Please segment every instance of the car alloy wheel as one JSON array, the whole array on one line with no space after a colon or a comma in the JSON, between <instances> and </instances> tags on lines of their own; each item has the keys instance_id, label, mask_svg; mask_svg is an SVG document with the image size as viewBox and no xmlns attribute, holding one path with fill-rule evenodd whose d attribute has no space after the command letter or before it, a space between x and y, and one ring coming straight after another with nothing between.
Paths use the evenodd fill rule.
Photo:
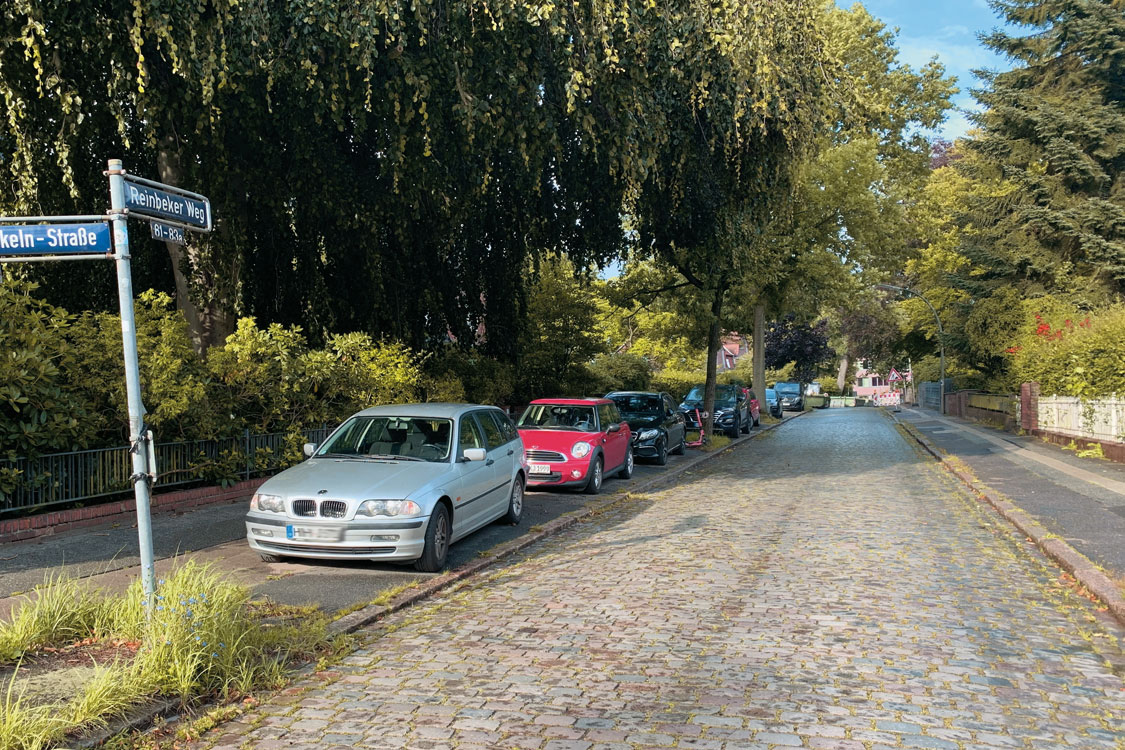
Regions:
<instances>
[{"instance_id":1,"label":"car alloy wheel","mask_svg":"<svg viewBox=\"0 0 1125 750\"><path fill-rule=\"evenodd\" d=\"M450 536L449 521L449 512L444 504L438 503L435 507L426 531L423 552L414 565L417 570L425 572L437 572L444 566L448 552Z\"/></svg>"},{"instance_id":2,"label":"car alloy wheel","mask_svg":"<svg viewBox=\"0 0 1125 750\"><path fill-rule=\"evenodd\" d=\"M635 460L631 448L627 448L625 460L623 465L616 476L620 479L629 479L633 474Z\"/></svg>"},{"instance_id":3,"label":"car alloy wheel","mask_svg":"<svg viewBox=\"0 0 1125 750\"><path fill-rule=\"evenodd\" d=\"M660 438L657 442L656 449L656 461L657 465L663 466L667 464L668 456L668 450L664 438Z\"/></svg>"},{"instance_id":4,"label":"car alloy wheel","mask_svg":"<svg viewBox=\"0 0 1125 750\"><path fill-rule=\"evenodd\" d=\"M513 482L508 509L504 519L509 525L518 525L522 517L522 510L524 494L523 482L518 475Z\"/></svg>"},{"instance_id":5,"label":"car alloy wheel","mask_svg":"<svg viewBox=\"0 0 1125 750\"><path fill-rule=\"evenodd\" d=\"M584 491L589 494L599 494L602 485L603 473L602 456L597 456L591 466L589 479Z\"/></svg>"}]
</instances>

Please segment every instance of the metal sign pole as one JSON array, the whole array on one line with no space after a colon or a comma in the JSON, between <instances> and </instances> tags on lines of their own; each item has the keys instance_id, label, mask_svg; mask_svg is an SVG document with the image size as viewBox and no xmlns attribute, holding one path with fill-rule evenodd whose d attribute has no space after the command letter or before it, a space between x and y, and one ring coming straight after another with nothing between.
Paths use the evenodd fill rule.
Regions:
<instances>
[{"instance_id":1,"label":"metal sign pole","mask_svg":"<svg viewBox=\"0 0 1125 750\"><path fill-rule=\"evenodd\" d=\"M133 470L132 480L135 492L141 564L141 577L144 594L151 610L155 587L155 577L150 504L149 438L144 425L144 410L141 393L128 234L125 206L124 172L121 159L110 159L108 165L113 235L114 239L127 394L130 450Z\"/></svg>"}]
</instances>

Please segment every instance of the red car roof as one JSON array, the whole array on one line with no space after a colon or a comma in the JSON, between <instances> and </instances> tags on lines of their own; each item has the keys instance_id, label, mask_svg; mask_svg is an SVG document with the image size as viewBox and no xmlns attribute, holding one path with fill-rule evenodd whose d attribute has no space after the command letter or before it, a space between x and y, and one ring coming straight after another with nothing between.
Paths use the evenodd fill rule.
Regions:
<instances>
[{"instance_id":1,"label":"red car roof","mask_svg":"<svg viewBox=\"0 0 1125 750\"><path fill-rule=\"evenodd\" d=\"M586 405L609 404L613 403L610 399L604 398L545 398L531 401L530 404L546 404L569 405Z\"/></svg>"}]
</instances>

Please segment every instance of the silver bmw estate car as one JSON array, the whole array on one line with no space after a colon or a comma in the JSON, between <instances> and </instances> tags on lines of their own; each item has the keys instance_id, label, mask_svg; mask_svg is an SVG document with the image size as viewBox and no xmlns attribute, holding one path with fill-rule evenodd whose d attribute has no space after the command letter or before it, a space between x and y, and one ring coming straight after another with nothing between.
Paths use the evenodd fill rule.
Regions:
<instances>
[{"instance_id":1,"label":"silver bmw estate car","mask_svg":"<svg viewBox=\"0 0 1125 750\"><path fill-rule=\"evenodd\" d=\"M450 544L498 518L517 525L521 519L527 470L523 446L515 426L501 410L488 406L432 403L426 404L381 406L358 412L336 429L321 446L305 444L307 460L266 481L254 494L246 520L248 543L269 563L284 557L410 561L421 571L437 571L444 566Z\"/></svg>"}]
</instances>

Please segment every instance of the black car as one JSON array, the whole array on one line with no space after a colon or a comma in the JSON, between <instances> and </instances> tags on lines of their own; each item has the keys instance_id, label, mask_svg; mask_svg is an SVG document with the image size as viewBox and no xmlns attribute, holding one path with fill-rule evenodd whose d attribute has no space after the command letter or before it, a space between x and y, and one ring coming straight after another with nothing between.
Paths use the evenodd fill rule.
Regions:
<instances>
[{"instance_id":1,"label":"black car","mask_svg":"<svg viewBox=\"0 0 1125 750\"><path fill-rule=\"evenodd\" d=\"M782 417L783 412L780 398L775 389L768 387L765 391L765 396L767 412L772 416L779 419Z\"/></svg>"},{"instance_id":2,"label":"black car","mask_svg":"<svg viewBox=\"0 0 1125 750\"><path fill-rule=\"evenodd\" d=\"M614 401L624 420L628 422L633 435L632 450L636 458L650 459L659 465L666 464L669 451L681 456L685 451L686 432L684 415L675 408L674 402L669 394L661 392L628 392L610 392L606 397Z\"/></svg>"},{"instance_id":3,"label":"black car","mask_svg":"<svg viewBox=\"0 0 1125 750\"><path fill-rule=\"evenodd\" d=\"M782 409L801 411L804 407L801 385L795 382L779 382L774 385L780 400Z\"/></svg>"},{"instance_id":4,"label":"black car","mask_svg":"<svg viewBox=\"0 0 1125 750\"><path fill-rule=\"evenodd\" d=\"M714 409L715 407L714 423L715 429L724 431L729 437L737 437L739 433L749 433L752 423L749 401L745 396L741 388L733 385L716 385ZM699 430L699 423L696 417L696 410L703 414L705 385L696 385L688 394L680 405L680 409L684 414L689 429Z\"/></svg>"}]
</instances>

